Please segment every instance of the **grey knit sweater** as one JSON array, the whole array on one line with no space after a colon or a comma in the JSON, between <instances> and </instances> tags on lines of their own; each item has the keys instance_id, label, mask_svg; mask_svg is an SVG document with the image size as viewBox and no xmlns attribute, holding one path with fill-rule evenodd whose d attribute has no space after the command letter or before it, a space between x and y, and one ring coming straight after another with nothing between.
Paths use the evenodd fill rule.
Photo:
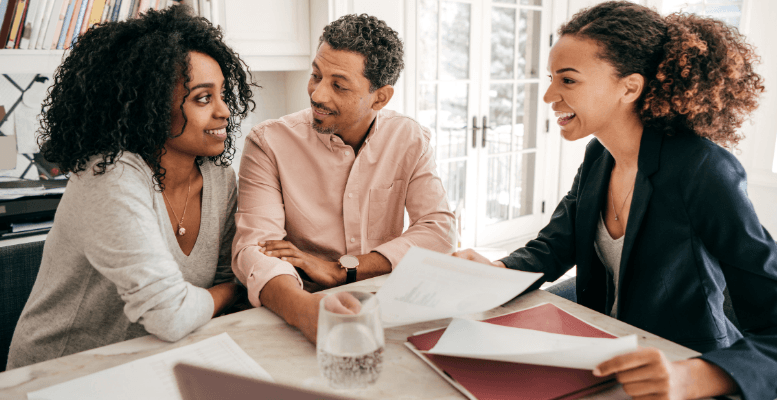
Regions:
<instances>
[{"instance_id":1,"label":"grey knit sweater","mask_svg":"<svg viewBox=\"0 0 777 400\"><path fill-rule=\"evenodd\" d=\"M178 340L210 320L214 309L213 299L205 288L234 279L230 265L236 203L236 183L233 168L221 168L206 160L200 168L203 176L202 208L199 235L189 257L182 252L175 238L162 195L154 189L151 170L139 156L126 152L105 174L94 176L91 168L98 159L93 159L85 171L72 175L58 208L54 225L46 240L41 267L30 296L14 332L8 359L8 369L15 368L150 334L168 341Z\"/></svg>"}]
</instances>

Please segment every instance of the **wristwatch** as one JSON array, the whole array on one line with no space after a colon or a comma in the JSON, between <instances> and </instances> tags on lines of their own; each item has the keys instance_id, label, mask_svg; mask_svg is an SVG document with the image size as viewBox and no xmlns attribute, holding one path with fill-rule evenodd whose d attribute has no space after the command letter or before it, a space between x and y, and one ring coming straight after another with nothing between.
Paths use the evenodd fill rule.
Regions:
<instances>
[{"instance_id":1,"label":"wristwatch","mask_svg":"<svg viewBox=\"0 0 777 400\"><path fill-rule=\"evenodd\" d=\"M340 267L346 269L346 284L356 282L357 268L359 264L359 260L356 256L350 255L344 255L339 259Z\"/></svg>"}]
</instances>

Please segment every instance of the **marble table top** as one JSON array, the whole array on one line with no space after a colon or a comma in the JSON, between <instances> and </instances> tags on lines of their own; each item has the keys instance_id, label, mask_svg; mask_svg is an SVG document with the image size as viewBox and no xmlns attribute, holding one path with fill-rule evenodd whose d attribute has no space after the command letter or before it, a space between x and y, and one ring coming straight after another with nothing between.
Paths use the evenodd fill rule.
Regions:
<instances>
[{"instance_id":1,"label":"marble table top","mask_svg":"<svg viewBox=\"0 0 777 400\"><path fill-rule=\"evenodd\" d=\"M0 373L0 399L26 399L26 393L47 387L168 350L194 343L226 331L242 349L262 366L277 382L311 389L332 392L318 370L315 345L307 341L301 333L266 308L247 310L213 319L178 342L171 343L147 336ZM450 318L385 329L386 345L383 370L377 383L367 388L338 394L362 398L411 399L461 399L466 397L449 384L404 345L407 337L419 331L447 326ZM699 353L542 290L536 290L513 299L504 305L485 312L466 316L473 319L486 319L548 302L618 337L637 333L640 346L656 347L664 351L669 359L676 360L696 357ZM388 276L383 276L328 290L333 291L355 289L376 292Z\"/></svg>"}]
</instances>

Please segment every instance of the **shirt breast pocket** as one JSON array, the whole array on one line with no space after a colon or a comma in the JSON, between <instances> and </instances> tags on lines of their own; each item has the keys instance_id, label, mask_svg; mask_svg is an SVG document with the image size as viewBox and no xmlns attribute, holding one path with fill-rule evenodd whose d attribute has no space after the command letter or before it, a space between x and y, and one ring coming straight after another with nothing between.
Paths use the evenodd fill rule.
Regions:
<instances>
[{"instance_id":1,"label":"shirt breast pocket","mask_svg":"<svg viewBox=\"0 0 777 400\"><path fill-rule=\"evenodd\" d=\"M405 193L406 189L404 180L395 180L389 188L372 188L369 193L368 226L367 232L369 240L390 240L399 236L402 232L404 220L404 215Z\"/></svg>"}]
</instances>

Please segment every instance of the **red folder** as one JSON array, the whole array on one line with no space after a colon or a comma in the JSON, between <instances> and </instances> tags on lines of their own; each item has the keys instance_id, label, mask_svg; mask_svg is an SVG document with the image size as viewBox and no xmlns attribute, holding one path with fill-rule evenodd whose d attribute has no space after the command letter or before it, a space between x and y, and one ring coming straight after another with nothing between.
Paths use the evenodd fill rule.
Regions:
<instances>
[{"instance_id":1,"label":"red folder","mask_svg":"<svg viewBox=\"0 0 777 400\"><path fill-rule=\"evenodd\" d=\"M612 378L597 378L588 370L533 365L445 356L421 353L430 350L437 342L444 332L445 328L408 337L408 347L433 367L450 382L469 397L481 400L492 399L515 399L528 400L573 399L602 390L615 384ZM552 304L547 303L532 308L493 318L483 321L493 324L575 336L602 338L614 338L616 337L595 327L575 317Z\"/></svg>"}]
</instances>

